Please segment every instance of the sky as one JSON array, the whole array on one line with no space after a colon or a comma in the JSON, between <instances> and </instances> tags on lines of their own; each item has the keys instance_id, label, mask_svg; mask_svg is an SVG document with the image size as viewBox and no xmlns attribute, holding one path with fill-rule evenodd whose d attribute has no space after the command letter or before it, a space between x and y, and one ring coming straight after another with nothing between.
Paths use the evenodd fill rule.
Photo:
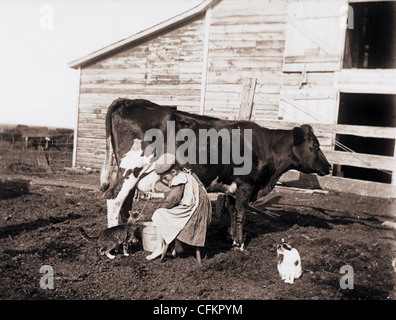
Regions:
<instances>
[{"instance_id":1,"label":"sky","mask_svg":"<svg viewBox=\"0 0 396 320\"><path fill-rule=\"evenodd\" d=\"M203 0L56 0L0 0L0 124L21 124L53 127L74 128L77 114L78 84L78 71L67 66L72 61L168 19L199 4Z\"/></svg>"}]
</instances>

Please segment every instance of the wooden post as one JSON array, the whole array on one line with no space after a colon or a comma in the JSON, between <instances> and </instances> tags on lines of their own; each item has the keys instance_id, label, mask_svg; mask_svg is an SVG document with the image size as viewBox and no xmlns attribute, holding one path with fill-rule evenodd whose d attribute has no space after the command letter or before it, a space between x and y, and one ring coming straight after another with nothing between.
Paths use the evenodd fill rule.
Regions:
<instances>
[{"instance_id":1,"label":"wooden post","mask_svg":"<svg viewBox=\"0 0 396 320\"><path fill-rule=\"evenodd\" d=\"M79 124L79 109L80 95L81 75L81 67L79 67L78 70L78 82L76 102L75 124L74 130L73 145L72 165L72 167L76 167L77 149L78 128Z\"/></svg>"},{"instance_id":2,"label":"wooden post","mask_svg":"<svg viewBox=\"0 0 396 320\"><path fill-rule=\"evenodd\" d=\"M38 167L43 169L49 174L53 174L53 172L48 163L43 149L41 145L39 145L36 154L36 159Z\"/></svg>"},{"instance_id":3,"label":"wooden post","mask_svg":"<svg viewBox=\"0 0 396 320\"><path fill-rule=\"evenodd\" d=\"M255 91L257 80L256 78L244 78L243 81L243 88L241 104L239 112L239 117L237 117L241 120L250 120L252 115L253 106Z\"/></svg>"},{"instance_id":4,"label":"wooden post","mask_svg":"<svg viewBox=\"0 0 396 320\"><path fill-rule=\"evenodd\" d=\"M395 141L394 144L394 155L393 155L395 162L394 160L394 165L392 173L392 177L391 184L394 186L396 186L396 140L393 141Z\"/></svg>"},{"instance_id":5,"label":"wooden post","mask_svg":"<svg viewBox=\"0 0 396 320\"><path fill-rule=\"evenodd\" d=\"M211 8L207 8L209 9L206 11L205 20L205 32L204 41L203 56L203 60L201 82L201 87L200 108L200 114L204 116L205 110L206 86L207 78L208 65L209 45L210 30L211 18Z\"/></svg>"}]
</instances>

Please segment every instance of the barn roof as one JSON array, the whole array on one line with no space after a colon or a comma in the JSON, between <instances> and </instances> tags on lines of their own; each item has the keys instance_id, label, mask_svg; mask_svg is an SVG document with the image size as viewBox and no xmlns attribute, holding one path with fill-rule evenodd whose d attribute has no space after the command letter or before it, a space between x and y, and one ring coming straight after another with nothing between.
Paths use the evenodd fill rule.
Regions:
<instances>
[{"instance_id":1,"label":"barn roof","mask_svg":"<svg viewBox=\"0 0 396 320\"><path fill-rule=\"evenodd\" d=\"M201 3L185 12L171 18L154 26L137 33L133 35L89 54L81 58L75 60L69 63L69 67L76 69L95 60L111 53L124 47L141 41L147 38L165 30L173 27L181 23L191 19L205 12L212 6L221 0L206 0Z\"/></svg>"}]
</instances>

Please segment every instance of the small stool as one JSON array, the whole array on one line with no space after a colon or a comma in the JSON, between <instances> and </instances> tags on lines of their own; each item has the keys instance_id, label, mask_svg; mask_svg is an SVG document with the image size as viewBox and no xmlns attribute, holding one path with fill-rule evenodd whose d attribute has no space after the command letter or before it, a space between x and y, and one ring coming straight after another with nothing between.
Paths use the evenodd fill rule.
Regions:
<instances>
[{"instance_id":1,"label":"small stool","mask_svg":"<svg viewBox=\"0 0 396 320\"><path fill-rule=\"evenodd\" d=\"M196 246L195 248L196 252L196 259L199 266L200 268L202 265L202 261L201 256L200 247ZM169 245L170 244L166 244L163 251L161 256L160 260L162 263L164 259L168 249Z\"/></svg>"}]
</instances>

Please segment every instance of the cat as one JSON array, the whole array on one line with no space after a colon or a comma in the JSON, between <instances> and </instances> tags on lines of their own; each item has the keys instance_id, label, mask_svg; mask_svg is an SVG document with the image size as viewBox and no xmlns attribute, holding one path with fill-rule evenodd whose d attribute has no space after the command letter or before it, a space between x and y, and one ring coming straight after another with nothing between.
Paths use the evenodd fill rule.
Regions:
<instances>
[{"instance_id":1,"label":"cat","mask_svg":"<svg viewBox=\"0 0 396 320\"><path fill-rule=\"evenodd\" d=\"M99 247L99 251L101 255L106 255L109 259L114 259L115 257L110 251L117 248L120 244L123 244L123 256L129 256L128 252L128 244L131 243L135 246L139 241L135 235L135 231L138 227L138 222L140 219L139 213L133 213L129 212L130 216L126 224L117 225L106 229L100 232L98 236L92 237L88 236L83 228L79 227L81 234L85 239L90 240L96 240Z\"/></svg>"},{"instance_id":2,"label":"cat","mask_svg":"<svg viewBox=\"0 0 396 320\"><path fill-rule=\"evenodd\" d=\"M282 279L286 283L294 284L294 279L299 278L302 273L302 269L300 256L297 250L293 248L287 243L286 244L282 238L282 243L277 247L278 265L277 264L278 271Z\"/></svg>"}]
</instances>

